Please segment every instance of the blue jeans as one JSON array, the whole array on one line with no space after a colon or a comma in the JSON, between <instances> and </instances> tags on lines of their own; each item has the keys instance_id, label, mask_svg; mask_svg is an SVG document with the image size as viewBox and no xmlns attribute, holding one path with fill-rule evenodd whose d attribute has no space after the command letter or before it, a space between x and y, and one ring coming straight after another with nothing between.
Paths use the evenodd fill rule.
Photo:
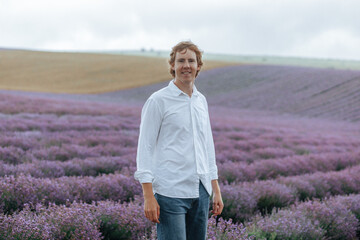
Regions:
<instances>
[{"instance_id":1,"label":"blue jeans","mask_svg":"<svg viewBox=\"0 0 360 240\"><path fill-rule=\"evenodd\" d=\"M159 240L206 240L208 217L209 211L210 197L200 181L199 188L199 198L173 198L155 194L155 198L160 206L160 213L159 224L157 224L157 235Z\"/></svg>"}]
</instances>

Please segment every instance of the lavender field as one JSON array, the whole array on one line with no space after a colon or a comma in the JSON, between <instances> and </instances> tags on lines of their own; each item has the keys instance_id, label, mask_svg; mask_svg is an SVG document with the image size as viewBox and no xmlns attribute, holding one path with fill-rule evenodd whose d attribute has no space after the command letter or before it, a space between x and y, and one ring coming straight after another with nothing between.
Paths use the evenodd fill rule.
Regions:
<instances>
[{"instance_id":1,"label":"lavender field","mask_svg":"<svg viewBox=\"0 0 360 240\"><path fill-rule=\"evenodd\" d=\"M220 181L225 207L221 218L209 218L208 239L356 239L360 237L360 143L359 106L360 96L358 92L360 71L248 65L215 69L200 73L196 87L208 97ZM94 95L55 95L39 93L0 91L0 239L154 239L156 235L154 225L147 221L143 213L141 186L133 177L136 166L135 160L141 108L145 99L154 91L168 83L163 83L124 91Z\"/></svg>"},{"instance_id":2,"label":"lavender field","mask_svg":"<svg viewBox=\"0 0 360 240\"><path fill-rule=\"evenodd\" d=\"M317 69L317 68L289 66L252 65L242 65L238 66L231 66L213 69L200 73L196 81L197 87L206 95L210 105L223 106L239 109L247 109L276 112L281 114L285 113L300 116L323 118L337 120L345 120L353 122L360 121L360 70L354 70ZM167 85L167 83L160 83L152 85L136 88L129 90L102 94L102 96L115 97L122 97L128 100L145 101L148 96L155 90Z\"/></svg>"}]
</instances>

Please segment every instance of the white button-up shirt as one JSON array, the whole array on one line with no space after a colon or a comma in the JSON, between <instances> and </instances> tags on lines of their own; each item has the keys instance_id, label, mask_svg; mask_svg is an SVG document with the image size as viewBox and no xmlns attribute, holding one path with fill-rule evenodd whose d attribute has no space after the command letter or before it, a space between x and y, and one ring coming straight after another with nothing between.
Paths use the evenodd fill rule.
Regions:
<instances>
[{"instance_id":1,"label":"white button-up shirt","mask_svg":"<svg viewBox=\"0 0 360 240\"><path fill-rule=\"evenodd\" d=\"M169 197L180 198L195 198L199 197L199 181L201 181L209 194L212 194L211 180L218 178L213 138L210 123L208 111L208 106L205 97L193 86L193 93L191 98L177 87L172 80L168 86L152 94L144 105L142 111L137 153L137 170L134 177L142 183L152 183L153 188L153 192Z\"/></svg>"}]
</instances>

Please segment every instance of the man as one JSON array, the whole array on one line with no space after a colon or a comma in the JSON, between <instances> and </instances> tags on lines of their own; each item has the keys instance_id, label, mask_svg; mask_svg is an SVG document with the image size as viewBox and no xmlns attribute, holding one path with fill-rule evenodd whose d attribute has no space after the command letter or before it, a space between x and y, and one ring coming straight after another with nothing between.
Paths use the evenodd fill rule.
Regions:
<instances>
[{"instance_id":1,"label":"man","mask_svg":"<svg viewBox=\"0 0 360 240\"><path fill-rule=\"evenodd\" d=\"M214 146L208 111L208 107L205 97L196 89L194 82L203 64L201 52L196 45L189 41L184 41L174 46L170 55L170 72L174 78L168 86L152 94L146 102L142 110L139 139L137 153L137 170L134 177L142 184L144 199L144 206L145 216L151 221L157 223L157 234L159 240L186 239L192 239L197 240L206 239L206 235L210 197L213 191L213 215L221 214L223 207L223 203L217 179L218 179Z\"/></svg>"}]
</instances>

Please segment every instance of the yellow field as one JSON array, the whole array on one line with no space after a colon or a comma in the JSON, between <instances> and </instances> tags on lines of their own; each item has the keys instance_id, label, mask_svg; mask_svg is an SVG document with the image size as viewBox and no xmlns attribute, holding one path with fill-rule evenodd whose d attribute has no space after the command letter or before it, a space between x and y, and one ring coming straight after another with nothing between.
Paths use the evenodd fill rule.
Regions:
<instances>
[{"instance_id":1,"label":"yellow field","mask_svg":"<svg viewBox=\"0 0 360 240\"><path fill-rule=\"evenodd\" d=\"M101 93L135 87L168 80L172 78L168 70L168 66L167 59L163 58L103 54L83 53L67 53L12 50L10 51L0 51L0 89L61 93ZM230 65L235 65L236 63L223 62L219 61L206 61L203 67L203 71L208 69Z\"/></svg>"}]
</instances>

